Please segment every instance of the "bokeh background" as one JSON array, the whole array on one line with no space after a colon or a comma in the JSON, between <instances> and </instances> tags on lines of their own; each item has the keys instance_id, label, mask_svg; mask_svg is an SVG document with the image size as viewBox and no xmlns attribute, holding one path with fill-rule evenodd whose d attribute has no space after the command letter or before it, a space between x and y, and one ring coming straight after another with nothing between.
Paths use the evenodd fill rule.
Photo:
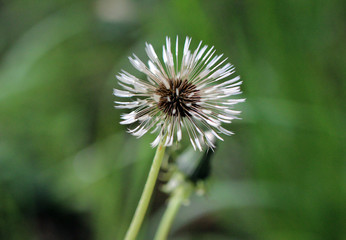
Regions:
<instances>
[{"instance_id":1,"label":"bokeh background","mask_svg":"<svg viewBox=\"0 0 346 240\"><path fill-rule=\"evenodd\" d=\"M144 45L147 40L160 52L166 36L193 37L192 48L201 40L225 54L236 67L244 82L242 88L247 101L236 107L243 111L242 121L236 121L228 127L237 134L220 143L212 163L213 171L209 183L209 192L206 197L192 197L190 205L180 209L169 239L252 239L275 240L346 239L345 154L345 40L345 2L341 0L264 1L238 0L207 1L189 0L160 1L156 0L133 1L121 0L1 0L0 5L0 239L9 240L14 239L65 240L122 239L130 221L143 187L154 152L149 144L155 137L148 135L139 140L126 133L126 128L118 123L122 112L113 108L112 88L118 85L114 75L122 69L136 73L126 58L134 52L145 61ZM151 240L168 196L156 189L151 207L139 238Z\"/></svg>"}]
</instances>

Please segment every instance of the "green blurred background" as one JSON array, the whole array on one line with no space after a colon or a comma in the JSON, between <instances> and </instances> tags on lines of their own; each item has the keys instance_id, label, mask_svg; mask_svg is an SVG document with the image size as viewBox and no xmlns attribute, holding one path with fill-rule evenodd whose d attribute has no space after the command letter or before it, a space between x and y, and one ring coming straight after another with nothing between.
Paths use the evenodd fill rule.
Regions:
<instances>
[{"instance_id":1,"label":"green blurred background","mask_svg":"<svg viewBox=\"0 0 346 240\"><path fill-rule=\"evenodd\" d=\"M237 133L220 144L212 164L213 169L207 197L192 197L190 205L181 209L174 224L170 239L254 239L273 240L346 239L345 112L345 58L346 54L345 1L269 0L265 1L237 0L206 1L186 0L163 1L153 0L136 1L116 0L1 0L0 5L0 239L37 239L41 240L72 239L122 239L130 221L142 189L155 150L149 144L155 136L148 135L139 140L125 132L126 128L118 123L122 112L113 108L112 88L118 85L114 75L122 69L137 74L126 58L134 52L145 61L144 45L147 40L160 52L166 36L193 37L192 48L201 40L225 54L236 67L244 82L242 88L247 101L236 108L243 110L242 121L236 121L227 127ZM141 232L140 239L151 239L166 202L166 195L156 189L150 211Z\"/></svg>"}]
</instances>

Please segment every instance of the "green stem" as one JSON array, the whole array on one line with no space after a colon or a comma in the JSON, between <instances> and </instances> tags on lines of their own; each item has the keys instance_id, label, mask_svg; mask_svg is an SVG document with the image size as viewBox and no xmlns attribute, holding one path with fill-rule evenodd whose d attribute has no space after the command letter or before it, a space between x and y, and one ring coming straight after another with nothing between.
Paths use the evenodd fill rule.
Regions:
<instances>
[{"instance_id":1,"label":"green stem","mask_svg":"<svg viewBox=\"0 0 346 240\"><path fill-rule=\"evenodd\" d=\"M164 141L165 138L163 138L156 150L155 156L152 163L148 177L146 182L139 202L129 228L126 233L125 240L135 240L140 229L142 223L150 201L151 197L157 178L161 165L165 150Z\"/></svg>"},{"instance_id":2,"label":"green stem","mask_svg":"<svg viewBox=\"0 0 346 240\"><path fill-rule=\"evenodd\" d=\"M168 234L174 219L182 203L186 197L188 193L188 186L184 185L183 185L174 190L174 191L170 199L166 210L162 218L159 226L155 236L154 240L163 240L167 239Z\"/></svg>"}]
</instances>

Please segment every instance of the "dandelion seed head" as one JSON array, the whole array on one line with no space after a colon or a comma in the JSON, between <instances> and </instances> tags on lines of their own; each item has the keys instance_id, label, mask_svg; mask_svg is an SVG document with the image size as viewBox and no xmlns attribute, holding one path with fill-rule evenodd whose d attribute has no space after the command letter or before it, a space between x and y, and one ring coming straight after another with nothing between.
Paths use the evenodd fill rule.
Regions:
<instances>
[{"instance_id":1,"label":"dandelion seed head","mask_svg":"<svg viewBox=\"0 0 346 240\"><path fill-rule=\"evenodd\" d=\"M222 59L222 55L215 55L214 46L209 49L200 42L197 48L193 51L189 50L191 38L186 38L184 45L182 58L179 57L177 36L175 54L172 54L171 41L167 36L166 43L162 49L162 63L151 44L146 43L146 52L149 58L147 66L135 55L129 58L131 64L139 71L146 75L146 79L141 79L125 71L116 75L122 90L114 89L114 96L131 99L124 102L116 101L116 108L127 109L135 109L131 112L123 115L121 124L136 125L128 131L135 136L140 137L150 130L152 134L158 131L158 135L152 144L153 148L163 139L166 146L172 145L176 136L178 142L182 139L183 131L188 137L193 147L201 151L204 145L211 148L215 147L211 140L211 136L223 140L218 134L230 135L234 134L221 126L236 118L240 111L233 110L233 105L244 101L244 99L234 99L230 96L241 94L239 76L232 77L235 71L233 65L224 62L228 59Z\"/></svg>"}]
</instances>

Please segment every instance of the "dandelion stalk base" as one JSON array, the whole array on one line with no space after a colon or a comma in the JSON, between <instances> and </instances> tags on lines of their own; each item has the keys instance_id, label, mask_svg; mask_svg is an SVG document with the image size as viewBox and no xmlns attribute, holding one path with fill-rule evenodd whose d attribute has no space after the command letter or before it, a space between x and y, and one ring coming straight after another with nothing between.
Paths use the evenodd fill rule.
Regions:
<instances>
[{"instance_id":1,"label":"dandelion stalk base","mask_svg":"<svg viewBox=\"0 0 346 240\"><path fill-rule=\"evenodd\" d=\"M157 178L161 165L165 150L164 141L162 141L157 148L150 170L147 180L145 184L144 189L137 207L129 228L125 236L125 240L135 240L137 236L144 218L146 212L150 201L151 197Z\"/></svg>"}]
</instances>

